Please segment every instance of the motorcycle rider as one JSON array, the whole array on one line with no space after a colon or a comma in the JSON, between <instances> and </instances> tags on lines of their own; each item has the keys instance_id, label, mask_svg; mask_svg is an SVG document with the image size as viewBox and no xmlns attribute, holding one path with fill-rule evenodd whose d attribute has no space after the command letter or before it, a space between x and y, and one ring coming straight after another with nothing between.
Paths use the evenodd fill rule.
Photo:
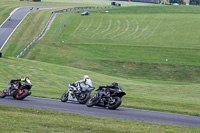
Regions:
<instances>
[{"instance_id":1,"label":"motorcycle rider","mask_svg":"<svg viewBox=\"0 0 200 133\"><path fill-rule=\"evenodd\" d=\"M114 82L109 86L107 85L99 86L99 88L100 90L104 88L105 88L106 96L106 97L110 97L110 92L112 92L112 89L119 89L120 87L119 88L118 83Z\"/></svg>"},{"instance_id":2,"label":"motorcycle rider","mask_svg":"<svg viewBox=\"0 0 200 133\"><path fill-rule=\"evenodd\" d=\"M75 91L81 91L82 88L89 88L93 87L92 84L92 82L88 75L84 75L82 80L74 82L75 83L71 84L73 87L74 85L77 90ZM80 84L80 87L78 87L78 84Z\"/></svg>"},{"instance_id":3,"label":"motorcycle rider","mask_svg":"<svg viewBox=\"0 0 200 133\"><path fill-rule=\"evenodd\" d=\"M17 79L13 79L10 81L11 87L9 87L6 91L6 92L10 92L8 91L13 89L13 83L18 82L19 82L19 87L21 87L21 85L20 81L25 83L26 84L31 84L31 83L28 77L24 77L26 78Z\"/></svg>"}]
</instances>

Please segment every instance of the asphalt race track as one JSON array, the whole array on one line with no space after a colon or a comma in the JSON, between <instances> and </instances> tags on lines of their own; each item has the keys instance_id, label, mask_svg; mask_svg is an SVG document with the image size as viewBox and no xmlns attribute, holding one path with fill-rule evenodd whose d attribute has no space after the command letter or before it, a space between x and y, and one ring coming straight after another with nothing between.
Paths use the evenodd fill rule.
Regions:
<instances>
[{"instance_id":1,"label":"asphalt race track","mask_svg":"<svg viewBox=\"0 0 200 133\"><path fill-rule=\"evenodd\" d=\"M39 6L32 6L30 7L21 7L18 9L13 13L1 24L0 29L0 50L2 49L12 34L20 24L23 20L31 11L39 9L45 9L62 8L67 8L65 7L55 7ZM138 5L148 5L146 4L132 2L122 2L122 3ZM117 2L116 0L115 2ZM10 17L10 21L9 19Z\"/></svg>"},{"instance_id":2,"label":"asphalt race track","mask_svg":"<svg viewBox=\"0 0 200 133\"><path fill-rule=\"evenodd\" d=\"M68 102L64 103L59 100L32 97L28 97L23 100L15 100L11 97L7 97L5 98L0 98L0 104L5 105L21 107L32 108L43 109L63 112L67 113L71 113L92 116L101 117L105 117L117 119L130 120L144 122L173 125L181 126L190 127L200 128L200 117L194 116L181 115L177 114L167 113L151 111L135 109L124 108L120 107L118 109L114 110L110 110L106 108L102 107L90 107L90 108L85 105L79 104L76 102ZM17 10L11 15L11 20L7 19L4 22L0 27L0 51L4 45L20 23L26 16L30 11L35 10L38 8L38 7L26 7L22 7ZM57 7L39 7L41 9L50 8L59 8Z\"/></svg>"},{"instance_id":3,"label":"asphalt race track","mask_svg":"<svg viewBox=\"0 0 200 133\"><path fill-rule=\"evenodd\" d=\"M62 112L69 113L84 115L100 117L105 117L117 119L130 120L142 122L147 122L151 123L164 124L181 126L190 127L200 128L200 117L196 116L192 116L176 114L159 112L143 110L126 108L119 107L119 108L115 110L111 110L107 109L108 108L93 106L95 107L88 107L84 104L79 104L76 102L62 102L59 100L50 99L33 97L28 97L23 100L16 100L11 97L8 97L4 98L0 98L0 104L5 105L21 107L32 108L42 109L49 110L58 111Z\"/></svg>"},{"instance_id":4,"label":"asphalt race track","mask_svg":"<svg viewBox=\"0 0 200 133\"><path fill-rule=\"evenodd\" d=\"M18 9L6 19L0 27L0 50L1 50L9 38L18 26L29 13L34 10L37 10L37 8L42 9L47 9L56 8L60 8L58 7L45 7L39 6L41 7L21 7ZM10 17L10 21L9 19Z\"/></svg>"}]
</instances>

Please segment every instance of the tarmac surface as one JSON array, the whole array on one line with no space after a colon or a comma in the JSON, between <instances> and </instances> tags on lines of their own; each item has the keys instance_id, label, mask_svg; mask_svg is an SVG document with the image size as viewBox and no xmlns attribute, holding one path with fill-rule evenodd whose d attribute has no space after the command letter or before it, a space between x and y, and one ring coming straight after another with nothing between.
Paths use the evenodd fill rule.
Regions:
<instances>
[{"instance_id":1,"label":"tarmac surface","mask_svg":"<svg viewBox=\"0 0 200 133\"><path fill-rule=\"evenodd\" d=\"M150 111L137 109L133 109L120 107L115 110L111 110L107 109L109 108L93 106L95 107L88 107L84 104L80 104L77 102L62 102L59 100L50 99L34 97L28 97L23 100L16 100L11 97L8 97L4 98L0 98L0 104L5 105L21 107L29 108L33 108L49 110L62 112L69 113L99 117L104 117L116 119L129 120L135 121L152 123L163 124L180 126L200 128L200 117L196 116L192 116L176 114L159 112L154 111Z\"/></svg>"},{"instance_id":2,"label":"tarmac surface","mask_svg":"<svg viewBox=\"0 0 200 133\"><path fill-rule=\"evenodd\" d=\"M130 120L134 121L145 122L161 124L175 125L180 126L191 127L200 128L200 117L196 116L192 116L176 114L159 112L143 110L126 108L119 107L118 109L114 110L110 110L106 108L102 107L90 107L90 108L85 105L81 104L79 104L76 102L68 102L64 103L59 100L48 99L42 98L32 97L28 97L23 100L16 100L11 97L7 97L5 98L1 98L0 100L0 104L5 105L14 106L18 107L33 108L49 110L58 111L68 113L78 114L99 117L104 117L116 119ZM57 8L59 7L22 7L18 9L10 16L10 17L6 19L2 25L0 27L0 50L1 50L9 38L18 26L27 15L33 10L37 10L37 8L42 9Z\"/></svg>"},{"instance_id":3,"label":"tarmac surface","mask_svg":"<svg viewBox=\"0 0 200 133\"><path fill-rule=\"evenodd\" d=\"M47 9L60 8L58 7L46 7L40 6L36 7L32 6L34 7L21 7L17 9L15 9L15 11L11 14L10 15L1 25L0 28L0 51L3 48L7 41L10 37L12 34L20 24L23 20L31 11L39 9Z\"/></svg>"}]
</instances>

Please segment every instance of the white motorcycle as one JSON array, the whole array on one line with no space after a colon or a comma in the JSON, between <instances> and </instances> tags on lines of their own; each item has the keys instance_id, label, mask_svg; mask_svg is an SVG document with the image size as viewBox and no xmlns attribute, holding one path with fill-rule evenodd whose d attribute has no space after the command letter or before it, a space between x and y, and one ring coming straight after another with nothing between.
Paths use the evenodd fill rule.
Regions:
<instances>
[{"instance_id":1,"label":"white motorcycle","mask_svg":"<svg viewBox=\"0 0 200 133\"><path fill-rule=\"evenodd\" d=\"M82 88L80 85L80 83L75 84L73 83L74 84L69 84L68 89L68 91L64 93L61 97L61 101L64 102L69 101L67 100L73 101L77 101L81 104L85 104L90 98L90 95L92 91L93 90L96 88Z\"/></svg>"}]
</instances>

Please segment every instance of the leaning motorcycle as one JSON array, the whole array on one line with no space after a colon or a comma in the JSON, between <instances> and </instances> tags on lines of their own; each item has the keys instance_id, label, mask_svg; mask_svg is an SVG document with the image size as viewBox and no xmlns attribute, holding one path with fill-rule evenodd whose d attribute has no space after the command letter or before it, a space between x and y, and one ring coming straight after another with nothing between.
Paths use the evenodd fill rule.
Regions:
<instances>
[{"instance_id":1,"label":"leaning motorcycle","mask_svg":"<svg viewBox=\"0 0 200 133\"><path fill-rule=\"evenodd\" d=\"M108 109L112 109L113 110L117 108L121 105L121 99L125 94L126 96L126 93L122 91L122 90L119 86L118 89L111 89L110 87L110 96L107 96L107 91L106 93L105 89L99 89L99 88L95 91L95 95L89 99L87 103L85 104L89 107L91 107L95 105L95 106L99 106L108 107Z\"/></svg>"},{"instance_id":2,"label":"leaning motorcycle","mask_svg":"<svg viewBox=\"0 0 200 133\"><path fill-rule=\"evenodd\" d=\"M68 91L64 93L61 97L61 101L64 102L68 101L69 100L73 101L77 101L81 104L85 104L88 100L90 97L90 95L92 91L93 90L96 88L81 88L80 83L75 84L73 83L74 84L69 84L68 89Z\"/></svg>"},{"instance_id":3,"label":"leaning motorcycle","mask_svg":"<svg viewBox=\"0 0 200 133\"><path fill-rule=\"evenodd\" d=\"M13 98L18 100L22 100L31 94L30 90L32 86L31 82L29 80L29 83L26 83L28 84L18 81L14 83L9 83L8 85L8 89L4 90L0 93L0 98L5 98L7 96L13 96Z\"/></svg>"}]
</instances>

